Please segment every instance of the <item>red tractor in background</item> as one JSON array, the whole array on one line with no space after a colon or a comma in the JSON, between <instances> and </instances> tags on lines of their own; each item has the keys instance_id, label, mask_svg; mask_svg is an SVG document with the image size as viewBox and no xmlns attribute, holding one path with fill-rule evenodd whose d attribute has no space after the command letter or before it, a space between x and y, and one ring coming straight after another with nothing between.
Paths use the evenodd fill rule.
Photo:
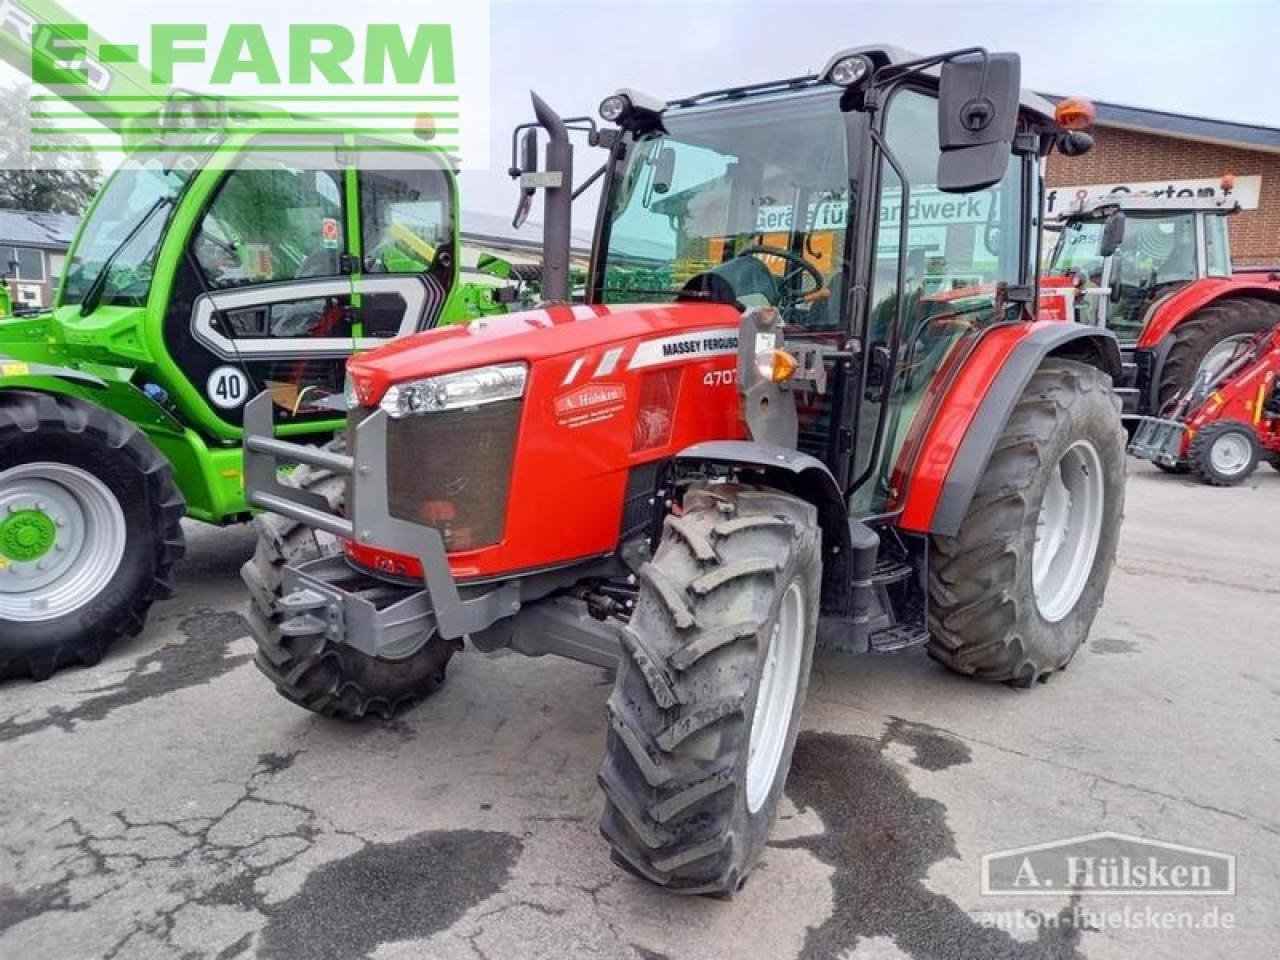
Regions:
<instances>
[{"instance_id":1,"label":"red tractor in background","mask_svg":"<svg viewBox=\"0 0 1280 960\"><path fill-rule=\"evenodd\" d=\"M253 504L269 512L256 556L244 567L258 664L286 698L321 714L351 718L388 713L436 688L460 647L560 655L617 669L600 783L607 798L601 828L620 866L671 891L732 895L764 849L787 776L816 643L852 653L922 646L955 672L1030 687L1066 666L1086 638L1109 579L1123 510L1125 439L1111 382L1122 370L1114 335L1093 325L1036 321L1041 162L1050 150L1081 154L1093 141L1037 96L1020 92L1018 56L973 48L920 59L888 46L839 52L820 73L665 102L625 89L601 102L601 118L565 121L535 95L536 122L512 140L524 200L544 188L544 308L409 337L350 361L346 395L327 400L348 410L347 450L317 450L275 438L269 393L247 405L245 480ZM569 237L574 184L571 128L608 151L604 179L585 303L569 305ZM538 168L538 129L546 133L545 167Z\"/></svg>"},{"instance_id":2,"label":"red tractor in background","mask_svg":"<svg viewBox=\"0 0 1280 960\"><path fill-rule=\"evenodd\" d=\"M1130 446L1131 454L1171 469L1183 463L1204 482L1216 486L1230 486L1244 482L1264 459L1280 471L1280 325L1238 346L1235 353L1218 373L1201 377L1186 395L1176 400L1168 418L1140 418Z\"/></svg>"},{"instance_id":3,"label":"red tractor in background","mask_svg":"<svg viewBox=\"0 0 1280 960\"><path fill-rule=\"evenodd\" d=\"M1064 218L1048 272L1046 288L1071 300L1074 320L1106 327L1117 335L1124 360L1125 372L1117 387L1127 415L1158 416L1167 415L1176 399L1187 395L1199 375L1212 379L1242 343L1280 322L1280 274L1264 269L1232 272L1227 223L1239 206L1228 199L1112 196L1091 201Z\"/></svg>"}]
</instances>

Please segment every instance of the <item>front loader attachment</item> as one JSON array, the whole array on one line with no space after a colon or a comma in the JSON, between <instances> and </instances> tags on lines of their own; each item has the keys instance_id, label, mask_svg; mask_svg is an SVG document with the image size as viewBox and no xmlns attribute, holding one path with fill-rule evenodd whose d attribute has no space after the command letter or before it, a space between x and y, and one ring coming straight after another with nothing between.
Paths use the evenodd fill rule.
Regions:
<instances>
[{"instance_id":1,"label":"front loader attachment","mask_svg":"<svg viewBox=\"0 0 1280 960\"><path fill-rule=\"evenodd\" d=\"M1128 447L1129 454L1140 459L1148 460L1171 469L1176 468L1183 459L1189 436L1188 428L1180 421L1153 417L1135 417L1137 425Z\"/></svg>"}]
</instances>

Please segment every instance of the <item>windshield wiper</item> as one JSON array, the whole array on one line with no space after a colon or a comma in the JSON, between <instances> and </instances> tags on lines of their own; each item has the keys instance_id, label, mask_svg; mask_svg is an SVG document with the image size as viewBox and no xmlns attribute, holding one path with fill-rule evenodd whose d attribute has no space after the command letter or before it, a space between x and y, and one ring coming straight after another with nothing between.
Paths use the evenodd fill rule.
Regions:
<instances>
[{"instance_id":1,"label":"windshield wiper","mask_svg":"<svg viewBox=\"0 0 1280 960\"><path fill-rule=\"evenodd\" d=\"M137 224L128 234L112 251L104 261L102 266L87 290L81 303L80 316L87 316L93 312L101 302L111 270L119 256L149 223L159 210L174 203L173 196L160 196L151 206Z\"/></svg>"}]
</instances>

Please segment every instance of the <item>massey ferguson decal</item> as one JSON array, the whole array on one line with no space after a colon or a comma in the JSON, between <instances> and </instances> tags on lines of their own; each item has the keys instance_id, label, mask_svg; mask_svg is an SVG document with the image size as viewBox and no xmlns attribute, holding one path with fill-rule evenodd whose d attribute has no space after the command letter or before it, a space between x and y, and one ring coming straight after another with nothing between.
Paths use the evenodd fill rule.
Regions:
<instances>
[{"instance_id":1,"label":"massey ferguson decal","mask_svg":"<svg viewBox=\"0 0 1280 960\"><path fill-rule=\"evenodd\" d=\"M628 369L643 368L683 360L733 354L738 353L739 333L737 328L730 327L680 335L644 342L638 346L628 365Z\"/></svg>"},{"instance_id":2,"label":"massey ferguson decal","mask_svg":"<svg viewBox=\"0 0 1280 960\"><path fill-rule=\"evenodd\" d=\"M619 383L589 383L558 396L553 402L558 424L572 429L607 420L617 415L626 403L626 387Z\"/></svg>"}]
</instances>

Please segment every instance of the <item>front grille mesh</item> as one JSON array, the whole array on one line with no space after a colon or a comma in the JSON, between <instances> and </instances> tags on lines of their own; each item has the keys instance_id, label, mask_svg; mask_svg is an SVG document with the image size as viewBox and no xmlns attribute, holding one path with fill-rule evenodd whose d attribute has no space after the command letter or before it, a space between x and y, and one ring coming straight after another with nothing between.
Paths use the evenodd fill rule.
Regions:
<instances>
[{"instance_id":1,"label":"front grille mesh","mask_svg":"<svg viewBox=\"0 0 1280 960\"><path fill-rule=\"evenodd\" d=\"M463 551L494 544L502 539L511 473L522 402L513 399L466 410L427 413L389 421L387 439L387 477L389 512L399 519L432 527L440 531L449 551Z\"/></svg>"}]
</instances>

